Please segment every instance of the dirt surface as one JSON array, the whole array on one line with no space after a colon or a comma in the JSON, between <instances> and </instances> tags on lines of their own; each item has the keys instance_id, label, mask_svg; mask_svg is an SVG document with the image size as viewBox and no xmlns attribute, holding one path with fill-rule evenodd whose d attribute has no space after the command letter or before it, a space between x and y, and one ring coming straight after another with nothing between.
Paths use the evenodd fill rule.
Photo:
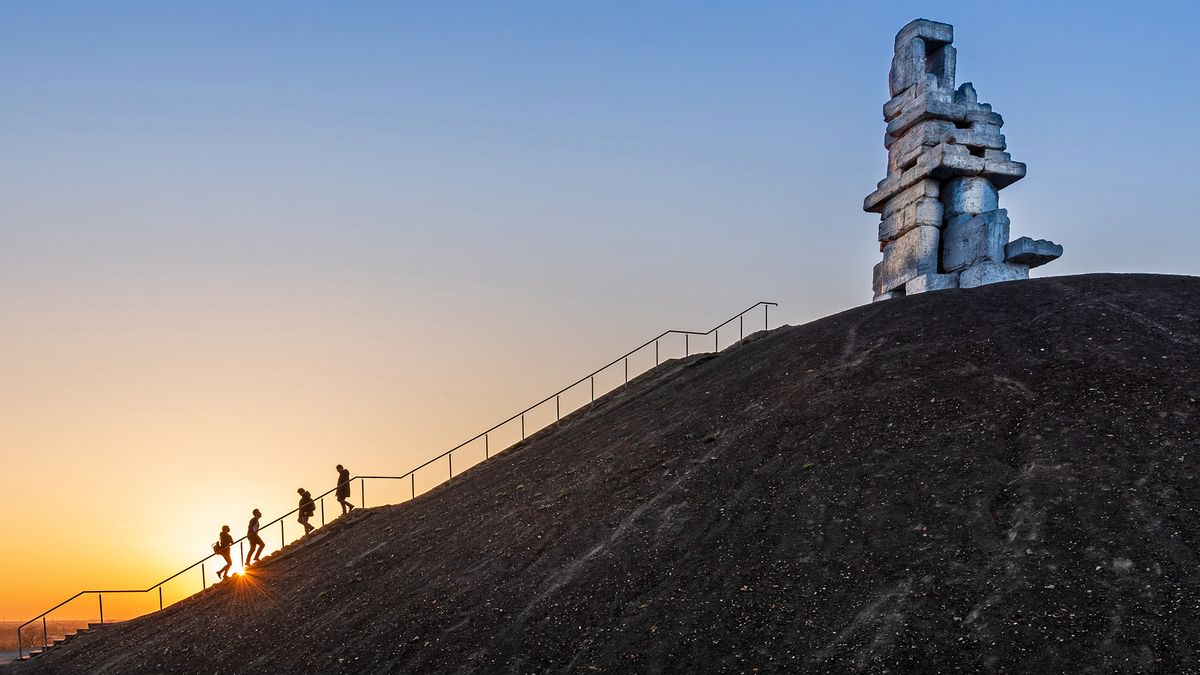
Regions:
<instances>
[{"instance_id":1,"label":"dirt surface","mask_svg":"<svg viewBox=\"0 0 1200 675\"><path fill-rule=\"evenodd\" d=\"M761 333L721 354L673 362L410 504L357 511L256 569L251 578L226 582L162 612L91 634L4 673L311 672L1117 672L1200 672L1200 278L1139 275L1087 275L938 292L861 307L808 324Z\"/></svg>"}]
</instances>

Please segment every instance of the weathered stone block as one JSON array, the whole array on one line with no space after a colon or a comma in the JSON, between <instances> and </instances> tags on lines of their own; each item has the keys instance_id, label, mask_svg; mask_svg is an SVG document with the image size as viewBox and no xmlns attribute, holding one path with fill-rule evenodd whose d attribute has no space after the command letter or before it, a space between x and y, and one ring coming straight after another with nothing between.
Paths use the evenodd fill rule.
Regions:
<instances>
[{"instance_id":1,"label":"weathered stone block","mask_svg":"<svg viewBox=\"0 0 1200 675\"><path fill-rule=\"evenodd\" d=\"M967 109L961 105L943 101L927 92L913 100L910 104L906 105L902 113L887 123L886 133L898 137L908 128L921 121L934 118L952 121L965 121Z\"/></svg>"},{"instance_id":2,"label":"weathered stone block","mask_svg":"<svg viewBox=\"0 0 1200 675\"><path fill-rule=\"evenodd\" d=\"M889 76L890 92L893 96L923 81L926 75L926 48L925 41L919 37L915 37L896 49Z\"/></svg>"},{"instance_id":3,"label":"weathered stone block","mask_svg":"<svg viewBox=\"0 0 1200 675\"><path fill-rule=\"evenodd\" d=\"M942 269L947 272L960 271L984 261L1005 262L1005 246L1009 236L1010 226L1006 210L998 209L971 218L965 222L957 219L947 223L942 236Z\"/></svg>"},{"instance_id":4,"label":"weathered stone block","mask_svg":"<svg viewBox=\"0 0 1200 675\"><path fill-rule=\"evenodd\" d=\"M922 180L898 193L886 202L881 213L883 218L888 218L894 213L918 200L925 197L938 198L940 193L940 185L938 181L932 180Z\"/></svg>"},{"instance_id":5,"label":"weathered stone block","mask_svg":"<svg viewBox=\"0 0 1200 675\"><path fill-rule=\"evenodd\" d=\"M883 116L885 122L891 121L901 114L906 106L912 102L916 94L915 90L910 89L902 92L894 96L885 103L883 107Z\"/></svg>"},{"instance_id":6,"label":"weathered stone block","mask_svg":"<svg viewBox=\"0 0 1200 675\"><path fill-rule=\"evenodd\" d=\"M963 271L959 276L959 288L971 288L994 283L1028 279L1028 267L1009 263L1000 263L988 261L979 263Z\"/></svg>"},{"instance_id":7,"label":"weathered stone block","mask_svg":"<svg viewBox=\"0 0 1200 675\"><path fill-rule=\"evenodd\" d=\"M940 232L939 228L931 226L920 226L912 229L885 246L881 263L877 267L875 292L878 294L897 290L910 280L920 275L937 273L939 236Z\"/></svg>"},{"instance_id":8,"label":"weathered stone block","mask_svg":"<svg viewBox=\"0 0 1200 675\"><path fill-rule=\"evenodd\" d=\"M892 299L902 297L904 296L904 292L895 291L889 292L875 294L872 299L872 302L878 302Z\"/></svg>"},{"instance_id":9,"label":"weathered stone block","mask_svg":"<svg viewBox=\"0 0 1200 675\"><path fill-rule=\"evenodd\" d=\"M912 167L926 147L934 147L951 138L958 131L952 122L942 120L930 119L921 122L908 129L902 136L892 141L889 150L889 166L893 169L906 169ZM889 145L885 140L885 146Z\"/></svg>"},{"instance_id":10,"label":"weathered stone block","mask_svg":"<svg viewBox=\"0 0 1200 675\"><path fill-rule=\"evenodd\" d=\"M903 171L892 171L885 180L879 182L876 191L864 198L864 211L880 213L888 199L919 181L928 178L944 179L955 176L982 174L984 167L984 158L971 155L966 147L943 143L920 153L917 162L910 168Z\"/></svg>"},{"instance_id":11,"label":"weathered stone block","mask_svg":"<svg viewBox=\"0 0 1200 675\"><path fill-rule=\"evenodd\" d=\"M974 124L970 129L954 129L948 137L953 139L956 144L971 147L1003 150L1006 146L1005 136L1000 132L1000 127L986 124Z\"/></svg>"},{"instance_id":12,"label":"weathered stone block","mask_svg":"<svg viewBox=\"0 0 1200 675\"><path fill-rule=\"evenodd\" d=\"M880 221L878 232L878 240L885 242L894 240L915 227L924 226L941 227L943 217L943 208L941 202L934 198L925 197L917 200L903 208L894 212Z\"/></svg>"},{"instance_id":13,"label":"weathered stone block","mask_svg":"<svg viewBox=\"0 0 1200 675\"><path fill-rule=\"evenodd\" d=\"M924 19L914 19L899 30L895 38L895 50L915 37L919 37L927 42L935 45L953 43L953 25Z\"/></svg>"},{"instance_id":14,"label":"weathered stone block","mask_svg":"<svg viewBox=\"0 0 1200 675\"><path fill-rule=\"evenodd\" d=\"M1012 184L1026 175L1026 167L1024 163L1000 159L985 158L983 168L980 174L992 181L995 187L999 189Z\"/></svg>"},{"instance_id":15,"label":"weathered stone block","mask_svg":"<svg viewBox=\"0 0 1200 675\"><path fill-rule=\"evenodd\" d=\"M1002 116L997 113L992 112L989 104L980 104L977 108L965 107L965 111L964 116L966 120L973 123L990 124L998 127L1002 127L1004 123Z\"/></svg>"},{"instance_id":16,"label":"weathered stone block","mask_svg":"<svg viewBox=\"0 0 1200 675\"><path fill-rule=\"evenodd\" d=\"M941 195L941 199L945 207L945 216L949 218L962 214L978 214L996 210L998 206L998 192L988 179L975 176L966 176L948 179L944 184Z\"/></svg>"},{"instance_id":17,"label":"weathered stone block","mask_svg":"<svg viewBox=\"0 0 1200 675\"><path fill-rule=\"evenodd\" d=\"M958 274L926 274L914 278L905 284L905 295L914 295L919 293L956 288L958 287Z\"/></svg>"},{"instance_id":18,"label":"weathered stone block","mask_svg":"<svg viewBox=\"0 0 1200 675\"><path fill-rule=\"evenodd\" d=\"M945 179L957 176L970 176L979 175L984 169L984 159L971 154L968 148L948 143L944 143L921 154L913 168L923 170L925 174L940 179Z\"/></svg>"},{"instance_id":19,"label":"weathered stone block","mask_svg":"<svg viewBox=\"0 0 1200 675\"><path fill-rule=\"evenodd\" d=\"M1034 240L1029 237L1022 237L1009 243L1005 247L1005 261L1016 264L1024 265L1031 268L1046 264L1060 257L1063 252L1063 247L1048 240Z\"/></svg>"}]
</instances>

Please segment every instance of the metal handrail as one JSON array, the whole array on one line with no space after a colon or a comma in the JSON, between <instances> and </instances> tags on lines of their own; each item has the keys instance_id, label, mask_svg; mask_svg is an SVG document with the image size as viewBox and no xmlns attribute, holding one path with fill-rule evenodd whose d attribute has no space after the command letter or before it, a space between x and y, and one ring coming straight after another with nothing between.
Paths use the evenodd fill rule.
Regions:
<instances>
[{"instance_id":1,"label":"metal handrail","mask_svg":"<svg viewBox=\"0 0 1200 675\"><path fill-rule=\"evenodd\" d=\"M556 423L562 421L561 396L586 381L590 381L591 403L595 402L595 377L618 363L624 362L624 385L629 382L628 359L652 344L655 345L655 366L660 366L659 341L670 335L683 335L685 339L685 357L690 355L690 337L713 335L713 352L719 351L719 330L736 320L739 322L739 340L745 337L744 315L762 306L764 311L764 330L769 329L769 309L779 303L760 301L705 332L668 330L647 341L545 398L399 476L357 475L346 481L352 485L357 480L360 485L361 505L365 506L365 480L410 480L412 500L416 498L415 477L417 472L444 458L449 462L449 481L454 478L451 454L480 439L484 439L485 461L490 458L489 436L493 432L520 418L522 443L527 437L524 416L553 399L556 403ZM24 656L21 630L41 619L43 624L43 650L47 644L47 615L83 596L94 594L98 597L100 624L104 625L103 594L121 594L144 593L158 590L160 610L163 609L162 586L199 566L201 573L203 591L207 586L204 563L218 554L212 553L146 589L83 590L17 627L19 658ZM299 512L298 507L259 527L261 532L279 523L282 550L286 545L283 520ZM324 526L324 498L337 490L340 484L313 498L314 503L320 500L322 522ZM243 536L231 543L240 546L249 536Z\"/></svg>"}]
</instances>

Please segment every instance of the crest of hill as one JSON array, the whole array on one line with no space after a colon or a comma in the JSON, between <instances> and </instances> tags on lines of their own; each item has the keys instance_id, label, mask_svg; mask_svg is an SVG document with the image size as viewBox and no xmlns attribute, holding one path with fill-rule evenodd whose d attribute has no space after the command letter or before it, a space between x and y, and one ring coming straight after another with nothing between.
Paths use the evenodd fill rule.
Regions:
<instances>
[{"instance_id":1,"label":"crest of hill","mask_svg":"<svg viewBox=\"0 0 1200 675\"><path fill-rule=\"evenodd\" d=\"M831 672L1200 671L1200 481L1200 278L1147 275L1085 275L938 292L861 307L807 324L758 334L725 352L672 362L410 504L357 511L258 568L251 580L228 581L164 611L90 634L10 670L15 673L242 672Z\"/></svg>"}]
</instances>

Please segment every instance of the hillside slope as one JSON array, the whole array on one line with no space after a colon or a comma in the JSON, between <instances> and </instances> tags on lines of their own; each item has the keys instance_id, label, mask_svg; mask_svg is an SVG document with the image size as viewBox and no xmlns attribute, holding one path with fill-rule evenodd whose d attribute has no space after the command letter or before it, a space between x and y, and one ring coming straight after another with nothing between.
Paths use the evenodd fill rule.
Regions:
<instances>
[{"instance_id":1,"label":"hillside slope","mask_svg":"<svg viewBox=\"0 0 1200 675\"><path fill-rule=\"evenodd\" d=\"M155 615L111 627L5 672L697 672L1200 672L1200 278L1089 274L933 293L856 308L806 325L759 334L715 357L700 356L667 364L599 403L409 504L355 512L244 580L227 582Z\"/></svg>"}]
</instances>

